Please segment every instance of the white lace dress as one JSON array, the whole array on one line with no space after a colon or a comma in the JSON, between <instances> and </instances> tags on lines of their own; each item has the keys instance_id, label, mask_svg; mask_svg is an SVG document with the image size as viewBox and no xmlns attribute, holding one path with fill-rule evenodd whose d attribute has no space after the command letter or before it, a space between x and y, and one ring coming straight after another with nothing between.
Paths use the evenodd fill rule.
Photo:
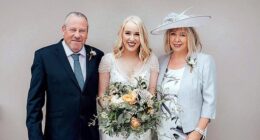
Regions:
<instances>
[{"instance_id":1,"label":"white lace dress","mask_svg":"<svg viewBox=\"0 0 260 140\"><path fill-rule=\"evenodd\" d=\"M153 54L152 54L145 64L143 64L140 70L134 72L130 77L125 73L123 73L117 63L117 59L115 57L113 53L109 53L105 55L104 55L100 63L99 67L99 71L100 73L109 72L110 74L110 83L115 82L121 82L123 83L135 85L137 83L135 79L135 77L140 77L140 76L145 79L148 83L146 84L149 84L150 79L150 75L151 71L154 71L159 72L159 65L157 57ZM147 131L139 137L133 134L130 134L130 135L127 139L122 136L110 136L101 132L100 134L101 140L151 140L152 138L151 131Z\"/></svg>"}]
</instances>

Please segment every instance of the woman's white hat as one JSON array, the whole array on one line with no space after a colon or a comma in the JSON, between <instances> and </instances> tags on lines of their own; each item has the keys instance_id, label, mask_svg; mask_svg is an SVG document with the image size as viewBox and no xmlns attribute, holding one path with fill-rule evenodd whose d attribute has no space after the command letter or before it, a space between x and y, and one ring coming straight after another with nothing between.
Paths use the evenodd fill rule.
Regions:
<instances>
[{"instance_id":1,"label":"woman's white hat","mask_svg":"<svg viewBox=\"0 0 260 140\"><path fill-rule=\"evenodd\" d=\"M175 28L186 27L197 27L202 25L208 22L211 17L212 16L197 16L187 15L183 14L189 9L186 10L180 14L175 13L173 12L169 14L164 18L163 23L151 31L151 34L155 34L154 35L163 33L164 32L169 29Z\"/></svg>"}]
</instances>

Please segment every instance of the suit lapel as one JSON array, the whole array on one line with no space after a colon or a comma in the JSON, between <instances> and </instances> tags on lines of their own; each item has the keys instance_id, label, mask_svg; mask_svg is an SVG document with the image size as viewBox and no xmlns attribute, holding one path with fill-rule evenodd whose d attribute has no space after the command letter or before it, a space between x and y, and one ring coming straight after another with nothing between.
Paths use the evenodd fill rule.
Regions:
<instances>
[{"instance_id":1,"label":"suit lapel","mask_svg":"<svg viewBox=\"0 0 260 140\"><path fill-rule=\"evenodd\" d=\"M67 71L68 75L72 81L75 85L76 86L81 90L79 86L73 71L71 67L67 57L64 49L62 43L62 41L60 41L57 45L57 49L56 54L60 60L62 65L63 65L64 69Z\"/></svg>"},{"instance_id":2,"label":"suit lapel","mask_svg":"<svg viewBox=\"0 0 260 140\"><path fill-rule=\"evenodd\" d=\"M190 67L186 64L185 63L185 67L182 79L180 85L179 94L179 98L184 98L182 97L187 95L186 94L187 90L190 90L188 89L186 89L188 83L189 84L190 82L192 77L192 73L190 73ZM162 81L164 77L164 75L168 66L169 61L170 59L170 55L168 55L159 63L161 63L160 65L161 69L160 67L160 73L158 79L157 85L161 85ZM182 101L181 99L180 101Z\"/></svg>"},{"instance_id":3,"label":"suit lapel","mask_svg":"<svg viewBox=\"0 0 260 140\"><path fill-rule=\"evenodd\" d=\"M95 57L91 57L93 58L90 60L89 59L90 56L88 55L90 55L91 47L87 45L84 46L84 47L86 51L86 77L84 85L84 91L88 82L92 72L93 72L93 68L94 66L92 65L96 63L94 63L95 61Z\"/></svg>"},{"instance_id":4,"label":"suit lapel","mask_svg":"<svg viewBox=\"0 0 260 140\"><path fill-rule=\"evenodd\" d=\"M185 96L186 92L185 92L189 86L186 85L192 80L189 78L193 77L190 75L193 73L190 73L190 69L188 65L186 64L185 63L185 67L182 78L180 85L179 91L178 94L179 98L183 98L181 97ZM181 101L182 101L182 99L178 100Z\"/></svg>"},{"instance_id":5,"label":"suit lapel","mask_svg":"<svg viewBox=\"0 0 260 140\"><path fill-rule=\"evenodd\" d=\"M179 94L179 98L184 98L179 100L184 102L179 104L183 104L187 101L183 100L186 99L185 96L190 96L187 94L191 94L188 92L191 91L191 87L193 87L192 82L193 74L194 74L196 70L194 68L191 73L191 70L190 72L191 67L187 64L185 64L185 68L184 71L180 85ZM197 57L197 56L198 55L194 54L190 57L193 59ZM190 88L187 88L188 87Z\"/></svg>"}]
</instances>

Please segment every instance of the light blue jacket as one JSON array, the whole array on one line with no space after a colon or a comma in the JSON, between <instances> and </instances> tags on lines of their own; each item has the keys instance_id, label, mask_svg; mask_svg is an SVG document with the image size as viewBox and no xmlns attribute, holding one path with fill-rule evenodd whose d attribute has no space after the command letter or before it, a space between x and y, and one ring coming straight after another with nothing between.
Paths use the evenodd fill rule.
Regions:
<instances>
[{"instance_id":1,"label":"light blue jacket","mask_svg":"<svg viewBox=\"0 0 260 140\"><path fill-rule=\"evenodd\" d=\"M198 53L191 56L192 59L196 59L196 63L191 73L191 67L186 63L185 68L183 75L182 82L181 80L178 96L178 102L183 110L180 115L180 118L182 125L184 133L192 131L197 127L200 117L208 118L210 119L214 119L216 114L216 73L215 64L213 58L209 55L201 53ZM170 57L170 55L165 55L160 57L159 61L160 65L160 70L157 85L161 85L163 78L167 68Z\"/></svg>"}]
</instances>

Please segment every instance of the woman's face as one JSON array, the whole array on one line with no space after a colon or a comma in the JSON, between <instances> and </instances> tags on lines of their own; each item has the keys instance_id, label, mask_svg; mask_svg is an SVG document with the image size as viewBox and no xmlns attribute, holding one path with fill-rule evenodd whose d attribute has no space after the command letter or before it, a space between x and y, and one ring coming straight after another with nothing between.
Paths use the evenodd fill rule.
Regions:
<instances>
[{"instance_id":1,"label":"woman's face","mask_svg":"<svg viewBox=\"0 0 260 140\"><path fill-rule=\"evenodd\" d=\"M171 49L175 52L187 53L188 51L188 45L187 30L183 28L177 28L175 29L171 29L169 33L169 37L170 45Z\"/></svg>"},{"instance_id":2,"label":"woman's face","mask_svg":"<svg viewBox=\"0 0 260 140\"><path fill-rule=\"evenodd\" d=\"M123 43L124 51L133 52L137 53L137 52L139 49L141 43L140 42L140 35L138 26L134 23L130 21L125 25L122 36L122 39Z\"/></svg>"}]
</instances>

